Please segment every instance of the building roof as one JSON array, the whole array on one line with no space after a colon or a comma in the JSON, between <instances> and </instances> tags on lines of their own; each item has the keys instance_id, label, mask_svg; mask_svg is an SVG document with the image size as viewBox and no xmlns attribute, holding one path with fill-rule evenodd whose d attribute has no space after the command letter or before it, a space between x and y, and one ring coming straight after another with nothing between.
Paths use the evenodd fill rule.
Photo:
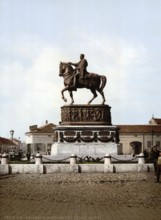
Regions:
<instances>
[{"instance_id":1,"label":"building roof","mask_svg":"<svg viewBox=\"0 0 161 220\"><path fill-rule=\"evenodd\" d=\"M17 145L11 140L6 138L0 137L0 145Z\"/></svg>"},{"instance_id":2,"label":"building roof","mask_svg":"<svg viewBox=\"0 0 161 220\"><path fill-rule=\"evenodd\" d=\"M161 118L154 118L154 116L150 119L149 124L157 125L161 125Z\"/></svg>"},{"instance_id":3,"label":"building roof","mask_svg":"<svg viewBox=\"0 0 161 220\"><path fill-rule=\"evenodd\" d=\"M159 125L161 125L161 119L159 118L154 118L155 123Z\"/></svg>"},{"instance_id":4,"label":"building roof","mask_svg":"<svg viewBox=\"0 0 161 220\"><path fill-rule=\"evenodd\" d=\"M120 133L161 133L161 125L117 125L120 129Z\"/></svg>"},{"instance_id":5,"label":"building roof","mask_svg":"<svg viewBox=\"0 0 161 220\"><path fill-rule=\"evenodd\" d=\"M28 132L26 132L26 134L31 133L54 133L54 129L56 126L56 125L52 123L47 123L49 124L46 124L40 127L37 127L37 125L30 126L30 131Z\"/></svg>"}]
</instances>

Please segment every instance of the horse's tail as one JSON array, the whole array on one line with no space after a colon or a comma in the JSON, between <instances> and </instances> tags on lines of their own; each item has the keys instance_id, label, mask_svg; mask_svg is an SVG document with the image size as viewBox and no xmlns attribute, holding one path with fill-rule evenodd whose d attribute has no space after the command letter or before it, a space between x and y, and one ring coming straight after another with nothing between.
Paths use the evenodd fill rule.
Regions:
<instances>
[{"instance_id":1,"label":"horse's tail","mask_svg":"<svg viewBox=\"0 0 161 220\"><path fill-rule=\"evenodd\" d=\"M100 76L101 80L100 90L102 91L103 90L105 86L107 81L106 76L102 75Z\"/></svg>"}]
</instances>

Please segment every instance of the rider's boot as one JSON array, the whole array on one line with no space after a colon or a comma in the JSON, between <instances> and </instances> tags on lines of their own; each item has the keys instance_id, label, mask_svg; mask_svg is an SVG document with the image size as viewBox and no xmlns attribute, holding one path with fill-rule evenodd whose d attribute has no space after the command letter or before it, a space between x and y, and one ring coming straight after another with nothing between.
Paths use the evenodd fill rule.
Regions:
<instances>
[{"instance_id":1,"label":"rider's boot","mask_svg":"<svg viewBox=\"0 0 161 220\"><path fill-rule=\"evenodd\" d=\"M77 91L76 84L76 78L74 78L73 82L73 86L72 86L74 91Z\"/></svg>"}]
</instances>

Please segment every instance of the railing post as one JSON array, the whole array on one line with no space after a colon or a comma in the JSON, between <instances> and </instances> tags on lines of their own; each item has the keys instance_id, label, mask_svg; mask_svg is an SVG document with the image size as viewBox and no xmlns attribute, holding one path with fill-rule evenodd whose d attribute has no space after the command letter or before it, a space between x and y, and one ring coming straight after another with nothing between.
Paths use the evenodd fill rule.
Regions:
<instances>
[{"instance_id":1,"label":"railing post","mask_svg":"<svg viewBox=\"0 0 161 220\"><path fill-rule=\"evenodd\" d=\"M145 160L144 155L145 154L141 153L137 156L138 158L138 164L145 164Z\"/></svg>"},{"instance_id":2,"label":"railing post","mask_svg":"<svg viewBox=\"0 0 161 220\"><path fill-rule=\"evenodd\" d=\"M70 159L70 165L78 164L77 163L77 156L75 154L71 154Z\"/></svg>"},{"instance_id":3,"label":"railing post","mask_svg":"<svg viewBox=\"0 0 161 220\"><path fill-rule=\"evenodd\" d=\"M108 152L106 155L105 153L104 160L104 164L109 165L107 164L111 164L111 156Z\"/></svg>"},{"instance_id":4,"label":"railing post","mask_svg":"<svg viewBox=\"0 0 161 220\"><path fill-rule=\"evenodd\" d=\"M8 154L4 153L2 155L1 164L8 164L9 162L9 158Z\"/></svg>"},{"instance_id":5,"label":"railing post","mask_svg":"<svg viewBox=\"0 0 161 220\"><path fill-rule=\"evenodd\" d=\"M43 164L42 159L42 155L38 152L35 157L35 163L36 165Z\"/></svg>"}]
</instances>

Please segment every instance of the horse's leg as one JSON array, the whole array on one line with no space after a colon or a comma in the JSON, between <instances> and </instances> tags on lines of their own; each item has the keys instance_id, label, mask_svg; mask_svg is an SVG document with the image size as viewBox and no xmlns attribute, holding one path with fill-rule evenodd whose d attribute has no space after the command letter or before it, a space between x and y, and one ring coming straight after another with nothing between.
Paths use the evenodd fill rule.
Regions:
<instances>
[{"instance_id":1,"label":"horse's leg","mask_svg":"<svg viewBox=\"0 0 161 220\"><path fill-rule=\"evenodd\" d=\"M106 101L104 94L104 92L100 89L98 88L97 90L101 95L103 99L102 104L103 106Z\"/></svg>"},{"instance_id":2,"label":"horse's leg","mask_svg":"<svg viewBox=\"0 0 161 220\"><path fill-rule=\"evenodd\" d=\"M69 91L70 96L72 101L70 104L71 106L74 102L73 95L72 91Z\"/></svg>"},{"instance_id":3,"label":"horse's leg","mask_svg":"<svg viewBox=\"0 0 161 220\"><path fill-rule=\"evenodd\" d=\"M90 104L97 96L97 94L95 89L90 89L93 94L93 98L87 103Z\"/></svg>"},{"instance_id":4,"label":"horse's leg","mask_svg":"<svg viewBox=\"0 0 161 220\"><path fill-rule=\"evenodd\" d=\"M69 86L67 86L61 91L62 97L62 98L66 103L67 101L67 100L64 95L64 92L68 90L69 88Z\"/></svg>"},{"instance_id":5,"label":"horse's leg","mask_svg":"<svg viewBox=\"0 0 161 220\"><path fill-rule=\"evenodd\" d=\"M103 100L102 104L104 105L106 101L103 90L101 93Z\"/></svg>"}]
</instances>

